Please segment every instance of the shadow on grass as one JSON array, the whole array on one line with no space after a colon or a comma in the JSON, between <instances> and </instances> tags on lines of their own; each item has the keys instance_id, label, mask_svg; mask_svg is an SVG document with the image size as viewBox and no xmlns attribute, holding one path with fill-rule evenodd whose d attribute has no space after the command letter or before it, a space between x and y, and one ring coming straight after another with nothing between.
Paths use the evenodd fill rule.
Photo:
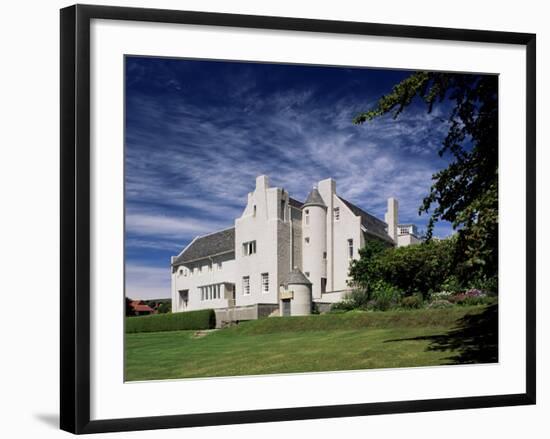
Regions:
<instances>
[{"instance_id":1,"label":"shadow on grass","mask_svg":"<svg viewBox=\"0 0 550 439\"><path fill-rule=\"evenodd\" d=\"M453 355L447 358L449 364L469 364L492 363L498 362L498 304L488 306L485 310L480 313L474 314L467 314L456 321L456 327L444 334L389 340L385 342L395 342L417 340L426 340L430 342L427 351L451 352Z\"/></svg>"}]
</instances>

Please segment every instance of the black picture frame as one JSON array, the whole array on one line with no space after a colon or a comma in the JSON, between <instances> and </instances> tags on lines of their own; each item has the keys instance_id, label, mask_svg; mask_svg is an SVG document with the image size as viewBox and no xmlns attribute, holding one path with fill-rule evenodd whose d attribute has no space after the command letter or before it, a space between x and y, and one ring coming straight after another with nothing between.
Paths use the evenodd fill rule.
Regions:
<instances>
[{"instance_id":1,"label":"black picture frame","mask_svg":"<svg viewBox=\"0 0 550 439\"><path fill-rule=\"evenodd\" d=\"M433 411L536 404L536 322L535 310L536 204L535 168L536 150L536 38L535 34L337 21L276 17L103 6L75 5L61 10L60 30L61 148L60 154L61 176L61 244L61 276L60 423L61 429L77 434L137 430L312 419L317 418L358 416L380 414ZM527 162L526 231L526 392L517 394L307 407L215 413L188 414L121 419L90 420L90 143L90 23L91 19L121 20L315 32L455 41L511 44L526 46L526 158Z\"/></svg>"}]
</instances>

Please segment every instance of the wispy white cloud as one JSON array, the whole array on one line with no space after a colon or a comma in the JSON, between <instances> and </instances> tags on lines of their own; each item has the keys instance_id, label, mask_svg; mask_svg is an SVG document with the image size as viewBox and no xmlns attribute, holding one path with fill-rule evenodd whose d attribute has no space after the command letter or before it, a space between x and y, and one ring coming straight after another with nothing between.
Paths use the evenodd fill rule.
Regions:
<instances>
[{"instance_id":1,"label":"wispy white cloud","mask_svg":"<svg viewBox=\"0 0 550 439\"><path fill-rule=\"evenodd\" d=\"M226 76L207 81L198 79L190 66L182 67L177 74L164 66L153 74L137 69L138 75L149 78L146 87L155 87L161 92L153 93L141 89L128 95L128 127L126 137L126 156L127 244L134 262L169 263L169 255L177 254L193 237L231 226L244 208L248 192L253 191L256 175L268 174L273 185L286 188L294 198L303 200L313 185L320 180L329 177L336 179L339 194L383 219L388 196L398 197L400 204L400 219L425 228L427 217L418 217L418 208L429 190L433 173L447 164L436 152L447 129L444 110L438 108L430 115L424 109L405 112L396 120L387 116L361 126L352 125L353 116L371 106L381 94L358 93L356 88L361 85L357 78L338 84L334 90L321 87L313 81L297 86L276 85L267 90L264 84L275 79L258 76L250 69L237 69ZM150 283L142 270L132 270L128 277L136 291L153 293L158 287ZM158 274L167 282L170 272L163 268ZM450 227L444 224L435 233L450 233Z\"/></svg>"},{"instance_id":2,"label":"wispy white cloud","mask_svg":"<svg viewBox=\"0 0 550 439\"><path fill-rule=\"evenodd\" d=\"M125 291L126 297L134 299L149 299L170 298L170 270L169 266L165 267L153 267L145 265L126 264L125 270L126 278Z\"/></svg>"}]
</instances>

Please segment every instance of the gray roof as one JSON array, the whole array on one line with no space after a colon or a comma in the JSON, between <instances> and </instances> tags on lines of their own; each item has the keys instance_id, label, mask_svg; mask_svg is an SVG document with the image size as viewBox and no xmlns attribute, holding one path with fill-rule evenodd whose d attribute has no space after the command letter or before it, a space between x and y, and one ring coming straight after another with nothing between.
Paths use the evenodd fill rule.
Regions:
<instances>
[{"instance_id":1,"label":"gray roof","mask_svg":"<svg viewBox=\"0 0 550 439\"><path fill-rule=\"evenodd\" d=\"M303 207L310 206L319 206L327 208L320 194L317 189L318 188L313 188L309 194L303 206Z\"/></svg>"},{"instance_id":2,"label":"gray roof","mask_svg":"<svg viewBox=\"0 0 550 439\"><path fill-rule=\"evenodd\" d=\"M392 238L388 235L387 230L387 224L383 221L368 213L362 209L339 196L340 199L355 215L360 217L362 226L366 229L366 233L378 238L382 239L388 242L393 243Z\"/></svg>"},{"instance_id":3,"label":"gray roof","mask_svg":"<svg viewBox=\"0 0 550 439\"><path fill-rule=\"evenodd\" d=\"M287 285L295 284L294 285L300 284L303 285L311 285L311 283L307 277L297 268L294 268L289 274L287 280Z\"/></svg>"},{"instance_id":4,"label":"gray roof","mask_svg":"<svg viewBox=\"0 0 550 439\"><path fill-rule=\"evenodd\" d=\"M289 204L290 206L295 208L300 209L303 207L303 203L291 197L289 197Z\"/></svg>"},{"instance_id":5,"label":"gray roof","mask_svg":"<svg viewBox=\"0 0 550 439\"><path fill-rule=\"evenodd\" d=\"M235 250L235 229L233 226L232 228L223 230L196 238L174 261L172 265L176 266L177 265L196 260L207 258L207 257L229 252Z\"/></svg>"}]
</instances>

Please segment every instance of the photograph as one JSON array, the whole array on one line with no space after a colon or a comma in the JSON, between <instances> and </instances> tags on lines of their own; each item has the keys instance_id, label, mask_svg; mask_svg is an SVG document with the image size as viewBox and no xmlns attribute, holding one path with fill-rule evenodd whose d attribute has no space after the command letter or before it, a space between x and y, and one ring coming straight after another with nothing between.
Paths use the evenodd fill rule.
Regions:
<instances>
[{"instance_id":1,"label":"photograph","mask_svg":"<svg viewBox=\"0 0 550 439\"><path fill-rule=\"evenodd\" d=\"M178 58L124 55L124 376L125 382L420 367L436 367L499 362L498 300L499 160L499 74L394 69L358 66L296 64L237 60Z\"/></svg>"}]
</instances>

